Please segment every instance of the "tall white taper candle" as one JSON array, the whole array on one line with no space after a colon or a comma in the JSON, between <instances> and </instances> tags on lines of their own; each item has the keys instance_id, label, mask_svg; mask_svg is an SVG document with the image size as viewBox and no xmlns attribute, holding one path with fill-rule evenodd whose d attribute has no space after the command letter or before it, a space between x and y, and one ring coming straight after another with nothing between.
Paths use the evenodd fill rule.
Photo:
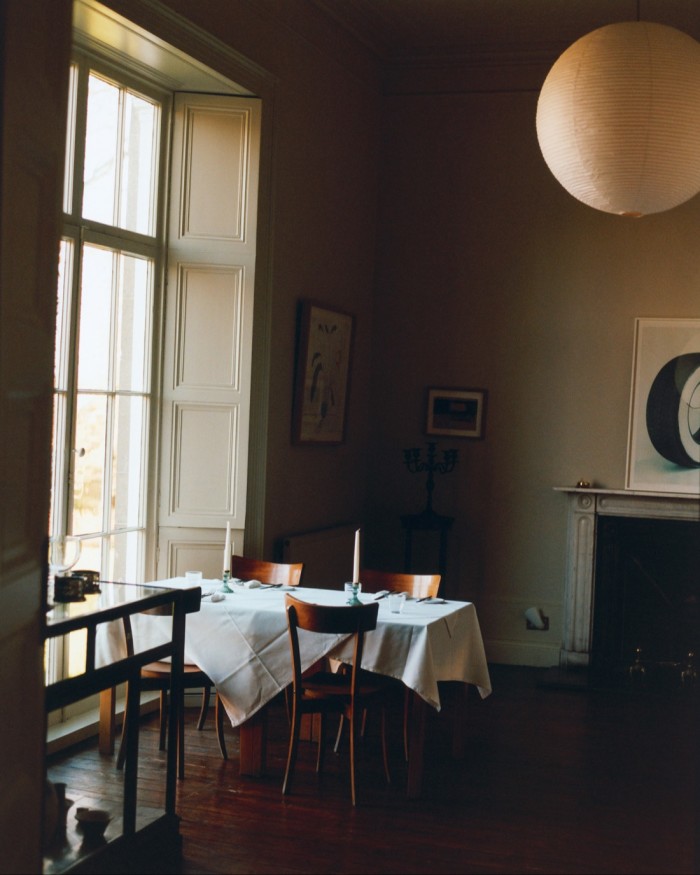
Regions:
<instances>
[{"instance_id":1,"label":"tall white taper candle","mask_svg":"<svg viewBox=\"0 0 700 875\"><path fill-rule=\"evenodd\" d=\"M353 574L352 582L356 583L359 582L360 562L360 528L355 533L354 553Z\"/></svg>"},{"instance_id":2,"label":"tall white taper candle","mask_svg":"<svg viewBox=\"0 0 700 875\"><path fill-rule=\"evenodd\" d=\"M225 543L224 553L223 572L230 572L231 566L231 541L230 522L227 520L226 538Z\"/></svg>"}]
</instances>

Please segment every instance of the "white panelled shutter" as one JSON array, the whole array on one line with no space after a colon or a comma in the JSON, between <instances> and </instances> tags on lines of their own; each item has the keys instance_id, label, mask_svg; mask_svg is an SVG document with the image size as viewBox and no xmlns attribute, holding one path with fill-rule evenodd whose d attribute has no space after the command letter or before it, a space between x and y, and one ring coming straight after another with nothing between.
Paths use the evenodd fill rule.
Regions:
<instances>
[{"instance_id":1,"label":"white panelled shutter","mask_svg":"<svg viewBox=\"0 0 700 875\"><path fill-rule=\"evenodd\" d=\"M187 569L202 570L206 576L221 576L223 536L227 521L231 522L233 549L242 552L245 524L257 198L261 103L253 98L185 94L175 96L163 370L158 577L182 574Z\"/></svg>"}]
</instances>

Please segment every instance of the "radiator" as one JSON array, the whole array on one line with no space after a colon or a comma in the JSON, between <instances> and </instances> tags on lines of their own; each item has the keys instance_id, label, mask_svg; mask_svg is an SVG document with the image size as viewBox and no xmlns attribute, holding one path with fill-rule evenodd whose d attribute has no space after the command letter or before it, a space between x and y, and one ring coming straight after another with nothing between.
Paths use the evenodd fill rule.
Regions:
<instances>
[{"instance_id":1,"label":"radiator","mask_svg":"<svg viewBox=\"0 0 700 875\"><path fill-rule=\"evenodd\" d=\"M348 523L311 531L285 536L282 541L282 561L286 563L304 562L302 585L320 588L337 589L352 578L354 550L354 536L359 524Z\"/></svg>"}]
</instances>

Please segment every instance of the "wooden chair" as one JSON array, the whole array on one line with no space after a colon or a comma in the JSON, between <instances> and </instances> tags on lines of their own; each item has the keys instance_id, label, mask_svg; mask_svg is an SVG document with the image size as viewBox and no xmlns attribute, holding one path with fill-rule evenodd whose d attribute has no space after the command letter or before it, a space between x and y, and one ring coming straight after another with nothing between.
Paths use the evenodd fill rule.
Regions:
<instances>
[{"instance_id":1,"label":"wooden chair","mask_svg":"<svg viewBox=\"0 0 700 875\"><path fill-rule=\"evenodd\" d=\"M233 554L231 558L231 577L243 580L258 580L264 584L271 584L287 586L300 586L304 567L303 563L296 563L288 564L254 559ZM217 692L215 703L215 716L217 737L223 758L227 760L227 753L224 734L224 707ZM287 697L288 714L290 711L290 703Z\"/></svg>"},{"instance_id":2,"label":"wooden chair","mask_svg":"<svg viewBox=\"0 0 700 875\"><path fill-rule=\"evenodd\" d=\"M146 664L140 671L140 687L142 691L158 691L160 696L159 750L165 750L168 715L168 697L171 681L172 663L165 661L159 661ZM213 683L206 673L196 665L185 663L183 667L182 689L202 688L202 702L197 724L197 730L203 729L209 706L211 690ZM178 778L184 779L184 702L181 700L178 721ZM116 764L118 769L123 768L126 756L125 740L127 727L130 716L125 704L120 744ZM128 657L134 656L133 633L129 616L124 616L123 623ZM157 608L144 613L164 615L170 613L169 608L161 609ZM219 738L219 744L223 758L227 758L226 750Z\"/></svg>"},{"instance_id":3,"label":"wooden chair","mask_svg":"<svg viewBox=\"0 0 700 875\"><path fill-rule=\"evenodd\" d=\"M363 568L360 572L360 580L362 584L362 591L366 593L376 593L385 590L392 592L403 592L414 598L438 597L441 578L441 574L422 574L400 573ZM404 696L404 706L403 727L405 760L409 757L408 732L411 695L410 690L406 689ZM337 752L343 732L344 720L341 715L334 749ZM380 677L381 681L389 687L396 688L400 682L390 678ZM365 710L362 720L361 734L364 735L367 714Z\"/></svg>"},{"instance_id":4,"label":"wooden chair","mask_svg":"<svg viewBox=\"0 0 700 875\"><path fill-rule=\"evenodd\" d=\"M231 561L231 577L243 580L259 580L265 584L278 584L292 586L300 585L303 571L303 563L287 564L266 561L240 556L233 554Z\"/></svg>"},{"instance_id":5,"label":"wooden chair","mask_svg":"<svg viewBox=\"0 0 700 875\"><path fill-rule=\"evenodd\" d=\"M442 576L438 574L421 574L399 573L369 569L363 569L359 572L363 592L376 593L385 590L392 592L403 592L414 598L437 597Z\"/></svg>"},{"instance_id":6,"label":"wooden chair","mask_svg":"<svg viewBox=\"0 0 700 875\"><path fill-rule=\"evenodd\" d=\"M325 741L325 714L338 712L348 719L350 726L350 772L352 805L356 804L355 776L356 716L363 708L375 702L381 706L382 721L381 726L383 756L386 779L390 782L386 745L382 684L366 679L360 669L365 633L376 627L379 604L373 603L356 607L318 605L304 602L287 593L285 598L293 672L292 697L292 720L288 758L282 791L286 795L290 790L297 756L301 721L304 714L320 714L320 720L316 772L322 769ZM320 671L309 674L302 673L298 629L317 633L354 634L354 652L352 669L347 673Z\"/></svg>"}]
</instances>

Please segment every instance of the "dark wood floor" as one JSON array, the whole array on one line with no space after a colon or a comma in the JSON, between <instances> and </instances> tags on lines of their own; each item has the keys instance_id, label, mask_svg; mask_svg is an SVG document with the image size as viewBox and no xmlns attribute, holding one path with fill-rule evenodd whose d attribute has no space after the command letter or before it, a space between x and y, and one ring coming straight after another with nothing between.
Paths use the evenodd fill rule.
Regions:
<instances>
[{"instance_id":1,"label":"dark wood floor","mask_svg":"<svg viewBox=\"0 0 700 875\"><path fill-rule=\"evenodd\" d=\"M220 759L211 717L201 733L194 728L195 711L188 720L185 780L177 788L184 852L183 873L500 873L697 873L698 743L696 702L681 694L641 695L608 691L583 691L543 686L541 670L493 666L493 696L482 702L476 694L469 701L465 758L457 763L450 758L446 719L431 719L424 798L408 802L404 795L405 768L398 736L400 710L391 715L393 784L385 784L376 732L370 725L358 769L359 806L353 810L349 798L346 747L336 758L330 750L323 778L315 776L312 745L303 743L293 796L281 797L288 728L281 702L271 708L268 775L260 780L238 776L237 733L228 728L229 761ZM118 805L120 787L111 758L99 756L93 743L52 759L49 777L68 783L67 795L78 805ZM155 719L148 718L141 733L140 805L159 803L165 758L157 750Z\"/></svg>"}]
</instances>

